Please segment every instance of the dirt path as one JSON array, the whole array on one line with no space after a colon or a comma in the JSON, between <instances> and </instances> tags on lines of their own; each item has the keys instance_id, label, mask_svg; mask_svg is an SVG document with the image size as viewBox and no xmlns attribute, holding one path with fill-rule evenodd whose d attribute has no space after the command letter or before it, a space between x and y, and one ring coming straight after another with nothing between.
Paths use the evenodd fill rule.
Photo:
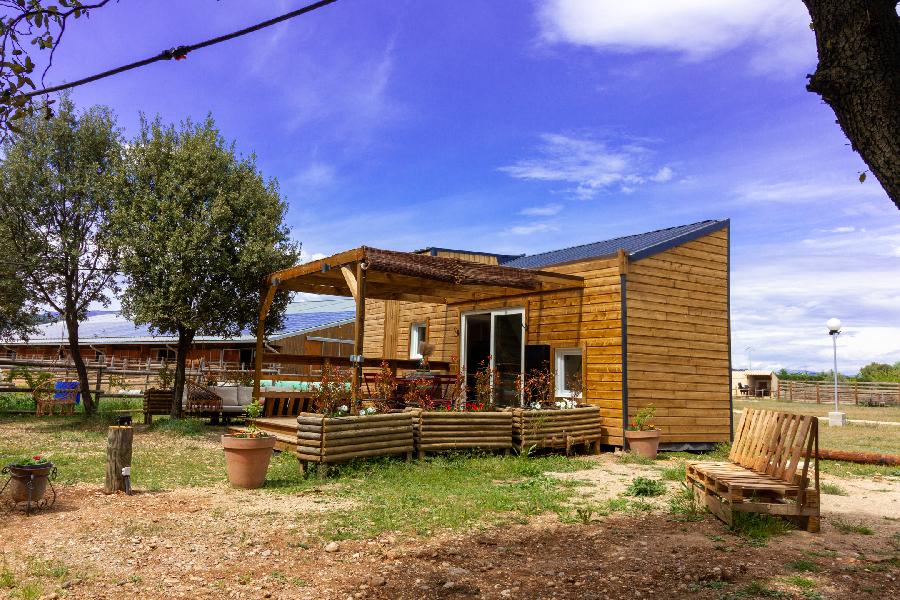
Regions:
<instances>
[{"instance_id":1,"label":"dirt path","mask_svg":"<svg viewBox=\"0 0 900 600\"><path fill-rule=\"evenodd\" d=\"M148 598L376 598L608 598L633 597L760 598L760 589L781 590L788 597L802 598L803 585L827 598L853 597L886 598L900 593L900 481L886 479L835 480L849 496L825 496L822 534L795 532L770 540L768 547L753 547L711 518L687 524L671 520L658 500L655 510L615 514L587 524L563 524L548 514L514 527L443 535L427 539L384 535L372 540L340 542L329 552L311 534L320 515L339 504L314 490L296 495L236 491L219 487L107 497L91 486L64 487L55 509L29 518L0 514L0 597L20 593L25 585L40 585L34 597L83 599L135 597ZM616 497L636 474L659 477L657 468L621 464L607 454L592 469L559 476L578 480L583 502ZM875 534L842 533L833 525L846 522L866 524ZM800 572L788 563L807 560L812 571Z\"/></svg>"}]
</instances>

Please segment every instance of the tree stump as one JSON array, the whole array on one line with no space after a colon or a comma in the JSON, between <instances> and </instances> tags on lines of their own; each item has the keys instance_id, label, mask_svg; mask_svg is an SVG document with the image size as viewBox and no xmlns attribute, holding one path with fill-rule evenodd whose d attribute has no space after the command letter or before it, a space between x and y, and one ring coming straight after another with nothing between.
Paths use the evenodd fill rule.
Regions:
<instances>
[{"instance_id":1,"label":"tree stump","mask_svg":"<svg viewBox=\"0 0 900 600\"><path fill-rule=\"evenodd\" d=\"M129 426L109 426L107 442L107 460L104 492L109 495L120 491L125 491L125 480L122 474L122 468L131 466L132 457L133 427Z\"/></svg>"}]
</instances>

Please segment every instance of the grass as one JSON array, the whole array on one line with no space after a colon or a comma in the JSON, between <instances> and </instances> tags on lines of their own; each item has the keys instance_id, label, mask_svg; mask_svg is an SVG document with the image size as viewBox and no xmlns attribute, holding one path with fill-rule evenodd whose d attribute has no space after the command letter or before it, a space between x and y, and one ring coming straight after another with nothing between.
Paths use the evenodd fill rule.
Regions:
<instances>
[{"instance_id":1,"label":"grass","mask_svg":"<svg viewBox=\"0 0 900 600\"><path fill-rule=\"evenodd\" d=\"M765 546L771 537L784 534L793 529L790 523L782 519L763 514L738 512L734 512L732 521L731 530L752 545L759 546Z\"/></svg>"},{"instance_id":2,"label":"grass","mask_svg":"<svg viewBox=\"0 0 900 600\"><path fill-rule=\"evenodd\" d=\"M767 585L758 581L752 581L734 592L721 596L719 600L736 600L748 598L787 598L791 596L788 593L768 587Z\"/></svg>"},{"instance_id":3,"label":"grass","mask_svg":"<svg viewBox=\"0 0 900 600\"><path fill-rule=\"evenodd\" d=\"M833 402L824 402L820 404L795 402L785 402L774 400L748 400L734 398L734 410L741 410L746 407L761 409L780 410L800 414L827 417L827 413L833 410ZM841 404L841 411L846 413L848 418L852 420L867 420L900 422L900 406L884 407L866 407L849 404Z\"/></svg>"},{"instance_id":4,"label":"grass","mask_svg":"<svg viewBox=\"0 0 900 600\"><path fill-rule=\"evenodd\" d=\"M784 579L785 583L799 588L802 590L811 590L815 588L816 582L808 578L798 575L793 575L787 577Z\"/></svg>"},{"instance_id":5,"label":"grass","mask_svg":"<svg viewBox=\"0 0 900 600\"><path fill-rule=\"evenodd\" d=\"M21 457L40 453L49 456L58 469L58 480L65 484L79 483L102 484L105 474L107 428L111 420L103 415L89 419L79 416L64 418L60 417L0 416L0 464L5 464ZM218 441L223 429L198 424L194 421L186 420L176 425L167 425L168 420L160 419L151 429L137 428L134 439L132 482L135 487L153 491L178 487L193 487L210 485L224 480L224 457Z\"/></svg>"},{"instance_id":6,"label":"grass","mask_svg":"<svg viewBox=\"0 0 900 600\"><path fill-rule=\"evenodd\" d=\"M626 490L625 495L643 497L653 497L665 494L666 490L666 486L662 481L650 479L643 477L637 477L632 480Z\"/></svg>"},{"instance_id":7,"label":"grass","mask_svg":"<svg viewBox=\"0 0 900 600\"><path fill-rule=\"evenodd\" d=\"M660 469L660 472L663 479L669 481L683 481L685 478L685 463L680 460L677 464L670 466L665 466Z\"/></svg>"},{"instance_id":8,"label":"grass","mask_svg":"<svg viewBox=\"0 0 900 600\"><path fill-rule=\"evenodd\" d=\"M698 503L690 486L683 482L681 486L669 499L669 511L678 521L701 521L705 516L705 508Z\"/></svg>"},{"instance_id":9,"label":"grass","mask_svg":"<svg viewBox=\"0 0 900 600\"><path fill-rule=\"evenodd\" d=\"M459 454L439 456L414 464L387 459L348 464L338 474L342 485L331 492L333 496L353 501L353 507L331 511L324 518L318 534L324 539L335 540L373 537L385 531L405 532L426 535L440 529L463 529L486 523L501 524L522 517L550 511L562 515L569 514L568 500L574 495L575 483L548 477L547 472L573 471L590 467L588 462L557 456L530 458L517 456L503 457Z\"/></svg>"},{"instance_id":10,"label":"grass","mask_svg":"<svg viewBox=\"0 0 900 600\"><path fill-rule=\"evenodd\" d=\"M827 448L851 451L897 454L900 447L900 427L894 426L849 425L842 427L830 427L823 423L819 425L820 448ZM797 403L770 401L749 401L735 399L734 406L737 411L746 407L779 410L801 414L825 416L834 406L826 403L821 404ZM841 405L841 409L852 420L863 420L900 422L900 406L892 407L860 407L853 405Z\"/></svg>"},{"instance_id":11,"label":"grass","mask_svg":"<svg viewBox=\"0 0 900 600\"><path fill-rule=\"evenodd\" d=\"M838 518L831 520L831 525L841 533L846 534L873 535L874 531L869 527L861 523Z\"/></svg>"},{"instance_id":12,"label":"grass","mask_svg":"<svg viewBox=\"0 0 900 600\"><path fill-rule=\"evenodd\" d=\"M821 570L821 567L814 561L807 559L797 559L788 563L788 567L796 571L803 572L817 572Z\"/></svg>"},{"instance_id":13,"label":"grass","mask_svg":"<svg viewBox=\"0 0 900 600\"><path fill-rule=\"evenodd\" d=\"M824 483L820 485L820 490L822 494L830 495L845 496L848 494L843 488L836 484L830 483Z\"/></svg>"},{"instance_id":14,"label":"grass","mask_svg":"<svg viewBox=\"0 0 900 600\"><path fill-rule=\"evenodd\" d=\"M653 459L628 452L623 452L618 458L618 462L622 464L655 465L655 459Z\"/></svg>"}]
</instances>

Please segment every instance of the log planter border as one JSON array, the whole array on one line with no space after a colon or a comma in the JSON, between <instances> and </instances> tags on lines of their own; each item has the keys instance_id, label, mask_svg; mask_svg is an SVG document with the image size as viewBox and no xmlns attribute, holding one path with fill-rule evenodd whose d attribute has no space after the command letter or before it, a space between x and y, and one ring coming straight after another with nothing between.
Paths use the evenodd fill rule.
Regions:
<instances>
[{"instance_id":1,"label":"log planter border","mask_svg":"<svg viewBox=\"0 0 900 600\"><path fill-rule=\"evenodd\" d=\"M309 463L327 464L343 462L358 458L405 454L408 461L412 456L414 443L412 414L403 412L355 416L331 417L321 414L304 412L297 415L297 447L295 453L301 465L301 469L305 471Z\"/></svg>"},{"instance_id":2,"label":"log planter border","mask_svg":"<svg viewBox=\"0 0 900 600\"><path fill-rule=\"evenodd\" d=\"M408 409L415 417L415 441L418 458L424 458L425 452L466 449L499 449L508 452L513 447L512 432L512 415L509 411L485 412L428 411L419 409Z\"/></svg>"},{"instance_id":3,"label":"log planter border","mask_svg":"<svg viewBox=\"0 0 900 600\"><path fill-rule=\"evenodd\" d=\"M567 455L571 454L573 445L585 444L597 455L600 451L600 446L602 418L599 407L589 406L570 409L540 409L536 410L517 408L510 410L513 417L513 444L521 452L533 447L540 448L565 449Z\"/></svg>"}]
</instances>

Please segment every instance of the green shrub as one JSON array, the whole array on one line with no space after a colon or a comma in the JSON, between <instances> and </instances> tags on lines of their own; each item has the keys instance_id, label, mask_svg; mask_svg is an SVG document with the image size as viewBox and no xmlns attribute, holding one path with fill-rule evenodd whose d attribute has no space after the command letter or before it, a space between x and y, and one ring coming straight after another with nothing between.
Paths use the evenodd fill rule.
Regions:
<instances>
[{"instance_id":1,"label":"green shrub","mask_svg":"<svg viewBox=\"0 0 900 600\"><path fill-rule=\"evenodd\" d=\"M629 485L625 493L630 496L651 497L663 495L666 491L665 485L662 481L649 479L644 477L636 477Z\"/></svg>"},{"instance_id":2,"label":"green shrub","mask_svg":"<svg viewBox=\"0 0 900 600\"><path fill-rule=\"evenodd\" d=\"M669 512L675 516L676 520L683 521L699 521L703 519L705 515L705 508L696 499L692 489L688 484L682 482L681 486L673 495L669 500Z\"/></svg>"},{"instance_id":3,"label":"green shrub","mask_svg":"<svg viewBox=\"0 0 900 600\"><path fill-rule=\"evenodd\" d=\"M770 537L784 534L794 528L790 523L782 519L768 515L755 513L735 512L732 519L731 531L747 539L753 545L765 545Z\"/></svg>"},{"instance_id":4,"label":"green shrub","mask_svg":"<svg viewBox=\"0 0 900 600\"><path fill-rule=\"evenodd\" d=\"M821 493L829 495L846 496L847 492L837 484L825 483L820 486Z\"/></svg>"},{"instance_id":5,"label":"green shrub","mask_svg":"<svg viewBox=\"0 0 900 600\"><path fill-rule=\"evenodd\" d=\"M816 562L806 559L798 559L788 563L788 565L791 569L802 572L817 572L821 570L821 567Z\"/></svg>"},{"instance_id":6,"label":"green shrub","mask_svg":"<svg viewBox=\"0 0 900 600\"><path fill-rule=\"evenodd\" d=\"M849 521L838 518L833 520L831 523L838 531L844 534L848 534L853 533L863 535L873 535L874 531L869 527L861 523Z\"/></svg>"}]
</instances>

